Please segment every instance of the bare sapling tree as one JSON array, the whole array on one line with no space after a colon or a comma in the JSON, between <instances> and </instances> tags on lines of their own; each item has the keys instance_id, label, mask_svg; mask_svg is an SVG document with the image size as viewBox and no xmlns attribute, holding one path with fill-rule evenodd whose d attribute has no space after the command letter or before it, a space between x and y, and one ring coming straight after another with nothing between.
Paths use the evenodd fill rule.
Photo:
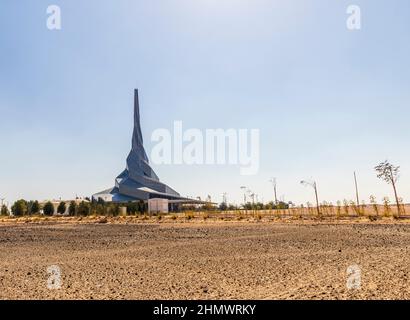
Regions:
<instances>
[{"instance_id":1,"label":"bare sapling tree","mask_svg":"<svg viewBox=\"0 0 410 320\"><path fill-rule=\"evenodd\" d=\"M399 171L400 167L399 166L395 166L386 160L378 165L374 168L377 173L377 177L387 182L387 183L392 185L394 192L397 208L397 213L399 216L401 212L400 201L397 192L396 184L399 178Z\"/></svg>"},{"instance_id":2,"label":"bare sapling tree","mask_svg":"<svg viewBox=\"0 0 410 320\"><path fill-rule=\"evenodd\" d=\"M315 197L316 203L317 213L319 217L321 215L319 201L318 196L317 185L315 181L310 181L302 180L300 183L305 186L309 186L313 188L315 193Z\"/></svg>"}]
</instances>

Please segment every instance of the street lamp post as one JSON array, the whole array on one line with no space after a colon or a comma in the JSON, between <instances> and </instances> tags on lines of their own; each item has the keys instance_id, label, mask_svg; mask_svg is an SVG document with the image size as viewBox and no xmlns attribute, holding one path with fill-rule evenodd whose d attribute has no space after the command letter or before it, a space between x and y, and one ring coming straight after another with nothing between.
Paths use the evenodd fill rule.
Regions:
<instances>
[{"instance_id":1,"label":"street lamp post","mask_svg":"<svg viewBox=\"0 0 410 320\"><path fill-rule=\"evenodd\" d=\"M226 204L227 204L227 194L225 191L222 196L223 196L223 203Z\"/></svg>"},{"instance_id":2,"label":"street lamp post","mask_svg":"<svg viewBox=\"0 0 410 320\"><path fill-rule=\"evenodd\" d=\"M356 195L357 207L360 208L359 194L358 190L358 186L356 173L354 170L354 175L355 189Z\"/></svg>"},{"instance_id":3,"label":"street lamp post","mask_svg":"<svg viewBox=\"0 0 410 320\"><path fill-rule=\"evenodd\" d=\"M318 195L317 186L316 181L308 181L302 180L301 183L302 185L307 186L307 185L312 187L314 189L316 201L317 211L319 217L321 215L320 210Z\"/></svg>"},{"instance_id":4,"label":"street lamp post","mask_svg":"<svg viewBox=\"0 0 410 320\"><path fill-rule=\"evenodd\" d=\"M247 187L245 186L241 186L240 189L243 190L244 194L244 208L246 204L246 191Z\"/></svg>"},{"instance_id":5,"label":"street lamp post","mask_svg":"<svg viewBox=\"0 0 410 320\"><path fill-rule=\"evenodd\" d=\"M274 177L269 180L272 184L273 185L274 197L275 204L277 204L278 203L277 198L277 179Z\"/></svg>"}]
</instances>

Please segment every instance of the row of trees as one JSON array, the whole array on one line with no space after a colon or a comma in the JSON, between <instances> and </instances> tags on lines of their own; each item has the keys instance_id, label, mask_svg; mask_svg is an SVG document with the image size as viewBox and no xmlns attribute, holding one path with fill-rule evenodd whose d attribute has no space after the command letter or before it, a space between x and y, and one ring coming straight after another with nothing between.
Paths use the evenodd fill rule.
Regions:
<instances>
[{"instance_id":1,"label":"row of trees","mask_svg":"<svg viewBox=\"0 0 410 320\"><path fill-rule=\"evenodd\" d=\"M399 198L396 185L399 178L400 167L392 164L386 160L374 167L377 177L382 180L391 185L393 189L395 198L395 202L397 209L397 214L399 215L405 213L405 209L402 203L402 198ZM316 205L317 214L321 216L321 206L319 203L318 190L316 181L310 181L302 180L301 184L306 186L310 186L314 189ZM362 207L359 201L359 195L356 174L354 171L354 177L356 193L356 207L358 208ZM372 203L372 196L371 201Z\"/></svg>"},{"instance_id":2,"label":"row of trees","mask_svg":"<svg viewBox=\"0 0 410 320\"><path fill-rule=\"evenodd\" d=\"M290 205L289 204L282 201L279 201L276 203L272 201L270 202L265 204L261 202L258 202L254 203L248 202L242 205L241 207L246 210L277 210L288 209ZM238 210L241 208L235 205L225 203L227 202L223 202L219 205L218 209L222 211L229 211Z\"/></svg>"},{"instance_id":3,"label":"row of trees","mask_svg":"<svg viewBox=\"0 0 410 320\"><path fill-rule=\"evenodd\" d=\"M128 215L146 214L148 210L147 205L144 201L134 202L129 202L125 204L105 203L101 198L96 201L83 201L78 204L74 201L71 201L68 205L64 202L58 203L56 211L53 202L47 202L41 206L38 201L28 201L21 199L15 202L11 208L11 213L15 216L26 216L43 214L47 216L52 216L55 211L59 214L63 214L67 213L70 216L78 216L99 215L116 216L120 214L121 207L125 207ZM249 202L244 205L242 209L249 210L275 210L288 209L290 204L279 201L278 203L270 202L266 204L260 202L254 203ZM218 206L206 204L199 208L195 206L186 206L182 208L182 211L186 210L193 211L213 211L217 210L224 211L231 211L241 209L237 206L223 202ZM6 206L3 207L0 214L6 216L10 214Z\"/></svg>"},{"instance_id":4,"label":"row of trees","mask_svg":"<svg viewBox=\"0 0 410 320\"><path fill-rule=\"evenodd\" d=\"M143 201L137 202L130 202L126 204L121 204L107 203L100 199L97 201L81 201L78 205L75 201L71 201L68 205L63 201L58 204L56 210L54 204L50 201L42 205L37 201L27 201L23 199L19 199L11 206L11 213L16 217L38 215L42 214L48 216L52 216L56 212L59 214L63 214L67 213L70 216L78 216L99 215L116 216L120 214L120 207L125 207L128 215L143 214L147 212L147 206ZM0 211L1 215L6 216L11 215L6 205L3 205Z\"/></svg>"},{"instance_id":5,"label":"row of trees","mask_svg":"<svg viewBox=\"0 0 410 320\"><path fill-rule=\"evenodd\" d=\"M50 216L54 214L55 210L53 203L47 201L42 207L37 200L33 201L27 201L23 199L19 199L13 204L11 208L11 213L15 216L36 215L42 213L45 215ZM61 214L65 213L66 209L66 204L62 201L57 208L57 212ZM11 214L6 206L3 206L1 210L1 215L5 216Z\"/></svg>"}]
</instances>

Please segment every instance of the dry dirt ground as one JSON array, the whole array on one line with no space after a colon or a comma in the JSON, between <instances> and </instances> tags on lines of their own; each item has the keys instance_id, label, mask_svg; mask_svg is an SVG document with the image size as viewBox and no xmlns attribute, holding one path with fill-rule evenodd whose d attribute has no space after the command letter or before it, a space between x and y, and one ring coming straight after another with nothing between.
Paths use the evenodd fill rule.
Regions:
<instances>
[{"instance_id":1,"label":"dry dirt ground","mask_svg":"<svg viewBox=\"0 0 410 320\"><path fill-rule=\"evenodd\" d=\"M231 222L118 223L108 224L70 222L66 223L46 222L38 224L0 223L0 299L410 299L409 273L410 269L410 224L399 222L382 223L378 222L345 223L313 222ZM361 289L347 290L347 267L356 264L361 268ZM52 290L47 288L47 268L51 265L57 265L61 271L61 288Z\"/></svg>"}]
</instances>

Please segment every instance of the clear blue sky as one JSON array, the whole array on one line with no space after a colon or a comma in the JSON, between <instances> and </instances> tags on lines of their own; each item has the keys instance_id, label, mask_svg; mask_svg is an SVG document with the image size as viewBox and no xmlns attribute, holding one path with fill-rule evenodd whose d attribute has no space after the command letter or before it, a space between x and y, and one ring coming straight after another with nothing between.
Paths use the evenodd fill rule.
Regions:
<instances>
[{"instance_id":1,"label":"clear blue sky","mask_svg":"<svg viewBox=\"0 0 410 320\"><path fill-rule=\"evenodd\" d=\"M300 185L299 180L312 177L318 180L320 200L354 199L353 170L357 170L362 200L374 193L379 199L385 195L393 196L390 188L376 178L372 168L379 162L387 159L402 166L402 174L398 189L404 199L410 202L410 104L410 2L406 0L329 1L325 0L170 0L62 1L1 0L0 5L0 196L10 201L17 199L73 198L76 194L86 196L112 186L116 175L123 170L131 142L133 87L139 87L143 130L148 155L153 145L149 137L156 128L172 128L173 121L182 120L186 128L259 128L261 133L261 166L258 176L240 176L238 166L153 166L160 178L183 195L204 197L209 193L215 201L221 201L223 192L228 192L228 201L241 201L240 185L246 185L266 201L272 198L269 177L278 177L279 194L297 203L312 201L312 191ZM346 29L346 7L351 4L360 5L362 12L362 30L353 32ZM46 28L46 7L51 4L60 5L62 12L62 31L51 31Z\"/></svg>"}]
</instances>

